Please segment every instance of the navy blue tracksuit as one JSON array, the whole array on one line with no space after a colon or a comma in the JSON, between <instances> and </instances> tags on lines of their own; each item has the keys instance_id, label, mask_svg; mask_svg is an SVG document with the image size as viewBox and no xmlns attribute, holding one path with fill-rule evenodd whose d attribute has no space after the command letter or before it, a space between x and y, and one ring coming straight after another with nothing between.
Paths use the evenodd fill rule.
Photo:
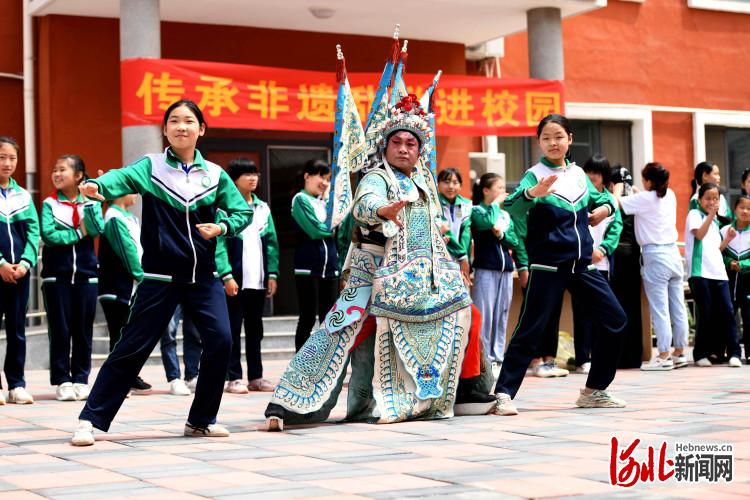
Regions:
<instances>
[{"instance_id":1,"label":"navy blue tracksuit","mask_svg":"<svg viewBox=\"0 0 750 500\"><path fill-rule=\"evenodd\" d=\"M202 222L217 222L224 234L231 237L242 231L252 220L252 212L229 177L218 165L205 161L196 149L193 165L186 165L168 148L163 155L150 155L127 167L110 171L94 181L105 198L113 199L135 192L143 196L142 263L144 278L137 288L131 304L130 316L119 341L103 365L79 418L90 422L98 429L107 431L142 367L169 324L179 303L188 311L200 335L203 346L200 374L187 423L197 427L206 427L215 422L221 400L231 349L231 336L224 290L217 276L215 262L215 239L204 240L195 225ZM220 207L225 215L216 214Z\"/></svg>"},{"instance_id":2,"label":"navy blue tracksuit","mask_svg":"<svg viewBox=\"0 0 750 500\"><path fill-rule=\"evenodd\" d=\"M571 272L573 262L563 264L557 270L531 265L527 289L519 321L506 352L501 374L497 382L495 392L502 392L514 397L520 387L530 362L537 356L542 331L546 328L555 308L549 305L556 304L566 289L575 297L582 298L585 302L591 318L601 326L601 334L593 340L592 363L586 386L593 389L606 389L614 378L617 368L620 345L620 332L626 324L626 317L603 275L597 270L579 266L575 272Z\"/></svg>"},{"instance_id":3,"label":"navy blue tracksuit","mask_svg":"<svg viewBox=\"0 0 750 500\"><path fill-rule=\"evenodd\" d=\"M505 207L515 220L529 217L526 243L529 259L529 279L519 321L510 341L495 391L515 397L531 361L538 353L543 334L566 288L576 298L585 302L590 309L591 316L601 327L601 334L594 341L591 367L586 384L587 388L605 390L614 378L617 369L621 338L619 334L626 326L627 318L603 276L591 263L593 242L588 226L588 212L605 205L611 214L615 208L610 199L595 189L584 172L574 164L555 166L544 159L527 171L517 190L505 200ZM556 174L557 180L553 185L555 193L538 199L530 196L529 191L541 179Z\"/></svg>"},{"instance_id":4,"label":"navy blue tracksuit","mask_svg":"<svg viewBox=\"0 0 750 500\"><path fill-rule=\"evenodd\" d=\"M6 328L7 346L4 368L9 390L25 386L24 370L26 354L25 319L29 293L30 274L28 274L17 281L17 285L0 281L0 318L4 319Z\"/></svg>"},{"instance_id":5,"label":"navy blue tracksuit","mask_svg":"<svg viewBox=\"0 0 750 500\"><path fill-rule=\"evenodd\" d=\"M134 297L129 322L123 329L120 340L101 369L80 419L91 421L95 428L107 431L137 376L165 330L178 304L191 311L191 316L200 335L203 347L201 359L201 370L188 420L192 424L199 427L214 423L221 401L222 391L215 388L223 388L231 349L231 338L224 289L220 281L215 278L202 280L195 283L168 283L147 279L139 284Z\"/></svg>"},{"instance_id":6,"label":"navy blue tracksuit","mask_svg":"<svg viewBox=\"0 0 750 500\"><path fill-rule=\"evenodd\" d=\"M53 386L69 382L87 385L91 366L93 330L98 287L97 260L94 248L94 238L104 230L100 204L84 200L80 195L74 200L68 201L62 192L58 191L43 201L41 219L41 234L44 245L42 252L42 292L48 320L50 359L50 381ZM86 226L87 234L83 235L81 225Z\"/></svg>"}]
</instances>

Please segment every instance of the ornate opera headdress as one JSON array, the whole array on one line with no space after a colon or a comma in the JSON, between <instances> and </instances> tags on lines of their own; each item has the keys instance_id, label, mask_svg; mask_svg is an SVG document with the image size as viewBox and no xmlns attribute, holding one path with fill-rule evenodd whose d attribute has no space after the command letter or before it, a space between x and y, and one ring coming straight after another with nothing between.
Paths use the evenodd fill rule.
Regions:
<instances>
[{"instance_id":1,"label":"ornate opera headdress","mask_svg":"<svg viewBox=\"0 0 750 500\"><path fill-rule=\"evenodd\" d=\"M404 77L407 58L407 41L399 48L399 25L396 25L393 35L391 51L387 60L366 121L363 127L347 76L345 62L341 47L337 45L337 78L339 85L336 107L332 171L333 175L328 203L327 226L332 229L341 223L351 208L353 196L350 180L350 175L368 167L372 155L384 150L388 139L393 133L403 130L413 133L420 143L420 159L418 163L429 171L435 180L436 158L434 128L434 115L431 111L433 94L439 80L441 72L437 74L431 85L420 100L416 95L407 93ZM375 165L383 162L375 159Z\"/></svg>"},{"instance_id":2,"label":"ornate opera headdress","mask_svg":"<svg viewBox=\"0 0 750 500\"><path fill-rule=\"evenodd\" d=\"M429 122L429 115L424 110L415 94L408 94L388 110L388 115L380 130L380 140L378 145L381 149L385 149L387 141L394 133L401 131L405 131L409 132L415 136L419 143L421 152L426 153L430 145L433 132Z\"/></svg>"}]
</instances>

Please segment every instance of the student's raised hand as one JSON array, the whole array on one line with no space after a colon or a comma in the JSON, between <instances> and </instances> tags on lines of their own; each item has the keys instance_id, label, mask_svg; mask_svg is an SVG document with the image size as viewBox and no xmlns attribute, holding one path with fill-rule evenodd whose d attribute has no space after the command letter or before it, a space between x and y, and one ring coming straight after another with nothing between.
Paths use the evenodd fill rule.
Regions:
<instances>
[{"instance_id":1,"label":"student's raised hand","mask_svg":"<svg viewBox=\"0 0 750 500\"><path fill-rule=\"evenodd\" d=\"M557 179L559 177L554 174L542 179L535 185L527 190L528 195L534 198L538 198L546 196L555 192L556 190L551 187Z\"/></svg>"},{"instance_id":2,"label":"student's raised hand","mask_svg":"<svg viewBox=\"0 0 750 500\"><path fill-rule=\"evenodd\" d=\"M218 224L210 223L202 223L200 224L196 224L197 229L203 238L207 240L221 235L222 229Z\"/></svg>"},{"instance_id":3,"label":"student's raised hand","mask_svg":"<svg viewBox=\"0 0 750 500\"><path fill-rule=\"evenodd\" d=\"M606 206L602 206L595 209L589 216L589 225L593 227L597 226L600 223L609 215L609 211Z\"/></svg>"},{"instance_id":4,"label":"student's raised hand","mask_svg":"<svg viewBox=\"0 0 750 500\"><path fill-rule=\"evenodd\" d=\"M276 294L277 290L277 280L272 278L269 278L266 296L268 298L272 297Z\"/></svg>"},{"instance_id":5,"label":"student's raised hand","mask_svg":"<svg viewBox=\"0 0 750 500\"><path fill-rule=\"evenodd\" d=\"M16 280L14 276L15 270L15 265L6 263L0 266L0 277L4 282L16 284Z\"/></svg>"},{"instance_id":6,"label":"student's raised hand","mask_svg":"<svg viewBox=\"0 0 750 500\"><path fill-rule=\"evenodd\" d=\"M227 296L232 297L238 295L239 289L237 282L232 278L225 281L224 284L225 291Z\"/></svg>"},{"instance_id":7,"label":"student's raised hand","mask_svg":"<svg viewBox=\"0 0 750 500\"><path fill-rule=\"evenodd\" d=\"M24 266L20 264L18 264L14 266L15 268L13 276L15 280L18 280L22 278L28 273L28 269Z\"/></svg>"},{"instance_id":8,"label":"student's raised hand","mask_svg":"<svg viewBox=\"0 0 750 500\"><path fill-rule=\"evenodd\" d=\"M399 228L403 227L403 223L397 219L398 214L401 210L408 202L407 200L401 200L382 207L377 210L377 215L383 219L389 220L394 222Z\"/></svg>"},{"instance_id":9,"label":"student's raised hand","mask_svg":"<svg viewBox=\"0 0 750 500\"><path fill-rule=\"evenodd\" d=\"M724 240L728 242L732 240L736 237L737 233L735 229L734 228L730 226L727 231L726 236L725 234Z\"/></svg>"},{"instance_id":10,"label":"student's raised hand","mask_svg":"<svg viewBox=\"0 0 750 500\"><path fill-rule=\"evenodd\" d=\"M508 194L506 191L502 191L493 201L493 203L502 206Z\"/></svg>"},{"instance_id":11,"label":"student's raised hand","mask_svg":"<svg viewBox=\"0 0 750 500\"><path fill-rule=\"evenodd\" d=\"M105 201L105 198L99 192L99 188L97 184L90 182L85 182L79 185L79 190L82 195L88 198L96 199L101 201Z\"/></svg>"}]
</instances>

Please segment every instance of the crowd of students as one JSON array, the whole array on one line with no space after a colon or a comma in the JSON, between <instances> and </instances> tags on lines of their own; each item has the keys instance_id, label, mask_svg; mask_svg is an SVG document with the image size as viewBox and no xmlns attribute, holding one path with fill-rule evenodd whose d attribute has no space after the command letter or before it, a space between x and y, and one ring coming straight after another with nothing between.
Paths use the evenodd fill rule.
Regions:
<instances>
[{"instance_id":1,"label":"crowd of students","mask_svg":"<svg viewBox=\"0 0 750 500\"><path fill-rule=\"evenodd\" d=\"M130 166L88 180L83 160L74 154L58 157L51 176L56 191L43 200L40 221L29 193L13 179L20 147L12 138L0 137L0 210L8 229L0 232L0 309L8 332L5 365L9 403L33 403L24 383L25 314L29 293L29 270L37 264L38 244L42 239L42 291L49 324L51 382L60 401L87 400L74 443L90 445L93 427L106 430L129 391L151 388L137 375L159 339L170 392L183 395L197 393L184 432L189 435L225 435L227 430L214 423L222 392L272 391L274 386L264 378L260 346L263 335L262 314L266 298L276 294L279 249L271 211L255 194L260 174L253 162L240 157L223 169L203 159L195 144L207 127L200 110L192 101L178 101L166 110L163 127L170 146L161 155L149 155ZM614 292L610 286L624 223L629 215L641 257L641 275L659 352L640 369L658 371L687 366L688 322L684 299L682 256L677 248L676 196L669 186L669 170L654 162L642 168L643 190L622 182L622 166L611 167L604 155L593 155L581 169L569 161L568 146L573 141L568 120L552 114L540 123L537 135L544 157L527 171L518 188L509 197L503 177L487 172L473 185L473 201L460 195L464 180L457 169L445 168L437 175L444 238L468 285L482 319L481 339L485 355L492 362L502 414L513 414L512 400L529 365L539 377L566 376L569 371L555 365L563 290L572 292L576 372L589 375L578 405L623 406L604 390L614 377L629 303L639 300ZM718 166L705 162L695 166L694 194L684 229L688 280L695 303L695 364L742 366L737 317L742 317L746 358L750 353L750 231L749 168L742 176L743 193L734 204L734 213L720 192ZM339 233L327 229L325 195L332 175L326 162L312 161L303 168L303 186L290 203L296 242L294 268L300 313L295 339L297 350L305 343L316 320L323 319L337 296L340 272L349 244L346 221ZM98 296L110 334L110 353L93 388L89 387L93 326ZM180 305L184 316L186 381L181 378L174 345ZM512 337L506 330L516 275L524 297L519 320ZM140 195L149 229L141 233L140 221L128 211ZM240 337L244 322L248 377L243 377ZM98 258L93 240L100 235ZM109 199L104 215L101 203Z\"/></svg>"}]
</instances>

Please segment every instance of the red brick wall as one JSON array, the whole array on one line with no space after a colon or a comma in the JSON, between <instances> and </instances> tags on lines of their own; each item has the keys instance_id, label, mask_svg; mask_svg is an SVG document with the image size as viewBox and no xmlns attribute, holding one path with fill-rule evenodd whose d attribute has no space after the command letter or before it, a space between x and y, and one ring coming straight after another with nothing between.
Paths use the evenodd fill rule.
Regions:
<instances>
[{"instance_id":1,"label":"red brick wall","mask_svg":"<svg viewBox=\"0 0 750 500\"><path fill-rule=\"evenodd\" d=\"M0 77L0 135L11 136L21 145L21 152L17 169L14 177L20 184L25 185L25 157L23 149L24 142L23 105L23 80ZM23 70L22 45L22 3L15 0L0 0L0 9L2 13L0 25L0 72L16 74L22 74Z\"/></svg>"},{"instance_id":2,"label":"red brick wall","mask_svg":"<svg viewBox=\"0 0 750 500\"><path fill-rule=\"evenodd\" d=\"M735 110L750 110L750 63L750 15L687 8L686 0L651 0L641 3L610 0L606 8L563 20L566 100L574 102L595 102ZM693 154L692 116L688 113L654 112L653 117L654 159L663 163L671 172L671 185L678 197L678 227L682 232L689 196L689 182L694 167ZM528 77L527 34L523 33L506 38L506 54L501 63L503 77Z\"/></svg>"}]
</instances>

